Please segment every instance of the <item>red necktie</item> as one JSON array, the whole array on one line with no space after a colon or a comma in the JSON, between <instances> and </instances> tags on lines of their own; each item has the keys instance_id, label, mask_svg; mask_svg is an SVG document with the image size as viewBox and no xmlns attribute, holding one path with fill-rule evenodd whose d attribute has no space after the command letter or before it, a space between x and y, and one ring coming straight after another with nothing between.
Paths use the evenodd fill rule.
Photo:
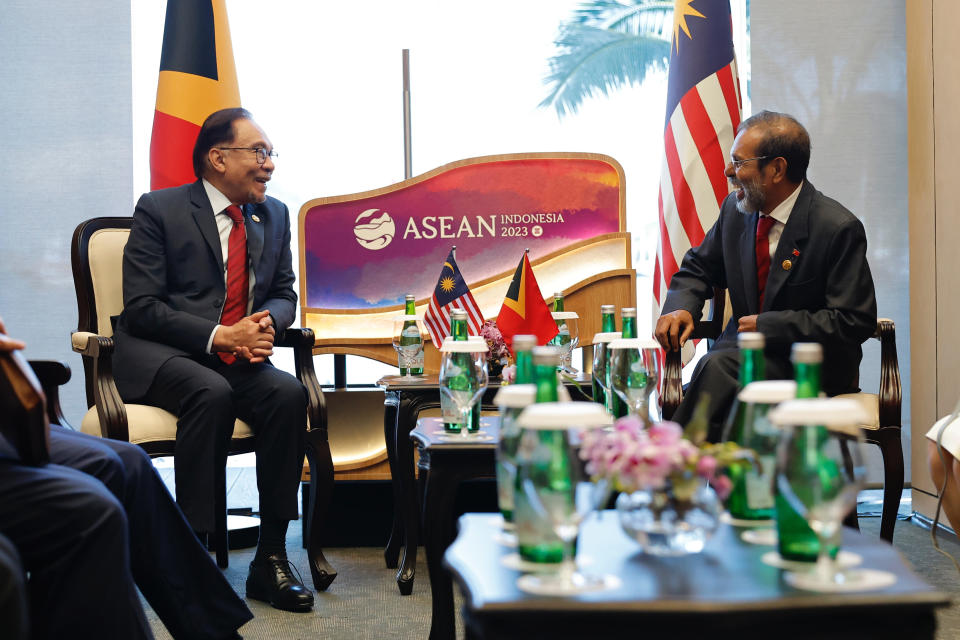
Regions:
<instances>
[{"instance_id":1,"label":"red necktie","mask_svg":"<svg viewBox=\"0 0 960 640\"><path fill-rule=\"evenodd\" d=\"M239 206L231 205L224 211L232 219L233 225L228 238L227 276L226 285L226 296L220 322L222 326L231 326L247 315L249 277L247 261L246 238L243 215ZM227 364L233 364L237 359L233 354L225 353L219 353L220 358Z\"/></svg>"},{"instance_id":2,"label":"red necktie","mask_svg":"<svg viewBox=\"0 0 960 640\"><path fill-rule=\"evenodd\" d=\"M764 300L765 289L769 273L771 260L770 258L768 234L775 221L771 216L759 216L756 233L756 257L758 292L758 310L762 309Z\"/></svg>"}]
</instances>

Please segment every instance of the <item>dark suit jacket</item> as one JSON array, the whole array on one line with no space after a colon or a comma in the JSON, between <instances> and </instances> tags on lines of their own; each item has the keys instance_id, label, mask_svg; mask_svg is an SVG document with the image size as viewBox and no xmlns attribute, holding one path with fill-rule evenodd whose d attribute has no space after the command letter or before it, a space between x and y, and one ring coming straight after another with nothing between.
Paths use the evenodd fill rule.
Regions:
<instances>
[{"instance_id":1,"label":"dark suit jacket","mask_svg":"<svg viewBox=\"0 0 960 640\"><path fill-rule=\"evenodd\" d=\"M819 342L825 348L821 387L830 395L858 390L859 365L862 357L861 344L874 333L876 326L876 305L873 281L866 258L866 237L862 223L849 211L805 182L784 229L771 262L763 308L758 310L755 247L755 233L758 214L743 215L736 208L735 194L730 194L723 203L718 219L699 246L688 251L679 270L672 278L662 313L685 309L699 321L703 302L713 295L713 287L728 288L732 310L731 319L713 349L735 348L739 317L760 313L756 325L766 338L766 357L788 360L792 343L800 341ZM785 268L785 260L790 260L790 268Z\"/></svg>"},{"instance_id":2,"label":"dark suit jacket","mask_svg":"<svg viewBox=\"0 0 960 640\"><path fill-rule=\"evenodd\" d=\"M219 320L225 296L224 259L214 215L202 182L143 194L136 207L131 232L124 251L123 266L124 309L117 324L114 372L121 395L128 400L140 398L146 393L157 371L169 358L179 355L199 355L205 352L210 335ZM264 203L243 206L249 259L254 272L253 312L269 308L278 334L291 325L295 317L297 295L294 289L289 212L284 204L269 196Z\"/></svg>"}]
</instances>

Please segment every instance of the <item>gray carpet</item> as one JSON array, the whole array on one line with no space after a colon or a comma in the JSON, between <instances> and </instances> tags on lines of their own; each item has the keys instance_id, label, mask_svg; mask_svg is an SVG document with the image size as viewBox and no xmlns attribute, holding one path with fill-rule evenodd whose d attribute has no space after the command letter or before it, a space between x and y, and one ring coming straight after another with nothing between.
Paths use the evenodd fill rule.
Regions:
<instances>
[{"instance_id":1,"label":"gray carpet","mask_svg":"<svg viewBox=\"0 0 960 640\"><path fill-rule=\"evenodd\" d=\"M421 548L417 577L412 596L400 596L394 581L394 571L385 567L381 548L355 547L324 550L328 559L340 574L327 592L318 594L314 611L306 614L283 613L256 601L248 601L255 618L240 630L246 640L282 638L301 639L311 638L340 639L392 638L407 639L428 638L431 604L428 578ZM932 585L945 592L960 595L960 576L949 559L937 553L931 546L929 531L909 519L896 523L895 545L920 575ZM239 594L243 594L247 566L252 556L252 548L230 552L230 566L224 573ZM960 596L952 606L939 612L938 640L960 640ZM288 539L291 558L309 582L305 553L301 549L300 526L293 522ZM866 535L877 536L879 532L879 517L861 516L861 529ZM960 544L955 537L940 534L941 547L960 558ZM146 614L158 639L171 638L149 607ZM463 637L462 625L458 615L458 637ZM457 610L461 599L457 593Z\"/></svg>"}]
</instances>

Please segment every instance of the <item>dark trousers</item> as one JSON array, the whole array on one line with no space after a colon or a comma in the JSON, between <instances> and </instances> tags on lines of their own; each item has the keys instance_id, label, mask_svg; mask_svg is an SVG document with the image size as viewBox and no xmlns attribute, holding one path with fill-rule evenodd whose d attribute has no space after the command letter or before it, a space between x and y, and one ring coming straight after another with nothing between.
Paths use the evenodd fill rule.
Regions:
<instances>
[{"instance_id":1,"label":"dark trousers","mask_svg":"<svg viewBox=\"0 0 960 640\"><path fill-rule=\"evenodd\" d=\"M0 619L4 627L6 636L11 640L25 640L30 637L30 633L27 603L27 589L25 572L19 554L11 541L4 536L0 534Z\"/></svg>"},{"instance_id":2,"label":"dark trousers","mask_svg":"<svg viewBox=\"0 0 960 640\"><path fill-rule=\"evenodd\" d=\"M292 521L298 517L297 493L304 459L306 420L306 391L297 379L267 363L225 365L217 356L202 356L197 358L173 357L159 369L146 395L139 402L162 408L178 416L175 467L177 501L191 526L197 531L210 532L214 530L214 502L217 474L223 473L235 419L240 418L249 424L255 433L256 468L261 518Z\"/></svg>"},{"instance_id":3,"label":"dark trousers","mask_svg":"<svg viewBox=\"0 0 960 640\"><path fill-rule=\"evenodd\" d=\"M123 506L129 529L130 568L137 586L175 639L224 637L253 617L243 600L239 598L195 536L145 453L140 447L124 442L98 438L52 425L50 450L52 461L97 478ZM99 585L83 592L100 602ZM86 580L100 584L95 569ZM84 599L82 593L70 597Z\"/></svg>"},{"instance_id":4,"label":"dark trousers","mask_svg":"<svg viewBox=\"0 0 960 640\"><path fill-rule=\"evenodd\" d=\"M79 471L53 464L38 467L28 466L12 460L1 460L0 465L0 531L14 543L30 576L28 587L32 638L152 638L131 574L127 520L122 505L101 482Z\"/></svg>"},{"instance_id":5,"label":"dark trousers","mask_svg":"<svg viewBox=\"0 0 960 640\"><path fill-rule=\"evenodd\" d=\"M708 413L708 439L711 443L720 441L738 390L740 361L738 348L734 345L730 347L721 347L710 350L696 365L690 382L672 420L684 426L689 422L698 403L704 394L709 394ZM765 378L771 380L793 378L793 368L789 361L768 357L765 361Z\"/></svg>"}]
</instances>

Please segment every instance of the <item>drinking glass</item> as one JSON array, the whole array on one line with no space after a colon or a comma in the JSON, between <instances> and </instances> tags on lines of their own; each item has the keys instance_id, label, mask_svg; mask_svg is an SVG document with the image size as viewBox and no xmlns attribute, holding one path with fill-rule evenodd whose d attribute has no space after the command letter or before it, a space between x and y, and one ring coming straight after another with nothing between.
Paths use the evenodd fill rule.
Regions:
<instances>
[{"instance_id":1,"label":"drinking glass","mask_svg":"<svg viewBox=\"0 0 960 640\"><path fill-rule=\"evenodd\" d=\"M557 325L559 332L548 344L559 347L561 351L561 370L571 375L575 375L578 371L572 367L572 352L579 344L578 313L570 311L550 312Z\"/></svg>"},{"instance_id":2,"label":"drinking glass","mask_svg":"<svg viewBox=\"0 0 960 640\"><path fill-rule=\"evenodd\" d=\"M590 513L605 505L612 488L608 479L591 480L585 473L584 465L578 456L580 429L607 426L613 419L600 405L588 402L536 403L525 409L518 419L521 431L517 457L517 487L538 517L549 523L558 537L563 541L564 555L559 571L553 574L540 573L522 576L517 582L520 589L535 593L561 595L572 594L609 587L614 578L607 576L590 576L577 571L574 544L583 521Z\"/></svg>"},{"instance_id":3,"label":"drinking glass","mask_svg":"<svg viewBox=\"0 0 960 640\"><path fill-rule=\"evenodd\" d=\"M621 332L596 333L593 340L594 345L592 375L594 391L594 401L604 406L609 412L613 413L612 394L609 383L609 356L608 343L621 337Z\"/></svg>"},{"instance_id":4,"label":"drinking glass","mask_svg":"<svg viewBox=\"0 0 960 640\"><path fill-rule=\"evenodd\" d=\"M854 400L832 398L792 400L783 403L769 414L770 420L783 429L777 452L776 488L791 507L804 518L817 536L819 544L818 556L814 572L788 573L785 579L796 588L817 591L831 591L854 585L863 573L861 569L840 569L830 551L830 547L839 542L841 525L846 514L855 507L858 493L864 487L866 475L862 433L857 425L868 419L863 410Z\"/></svg>"},{"instance_id":5,"label":"drinking glass","mask_svg":"<svg viewBox=\"0 0 960 640\"><path fill-rule=\"evenodd\" d=\"M400 369L405 369L406 373L402 378L411 379L415 377L410 371L417 366L418 357L423 352L424 346L422 336L425 335L422 322L417 315L401 315L394 318L392 344L398 355L398 364ZM416 332L411 331L412 327Z\"/></svg>"},{"instance_id":6,"label":"drinking glass","mask_svg":"<svg viewBox=\"0 0 960 640\"><path fill-rule=\"evenodd\" d=\"M455 405L459 413L461 428L460 435L466 438L471 419L471 410L487 388L488 382L486 355L488 349L485 342L473 340L463 341L445 340L440 350L442 355L439 378L440 391Z\"/></svg>"},{"instance_id":7,"label":"drinking glass","mask_svg":"<svg viewBox=\"0 0 960 640\"><path fill-rule=\"evenodd\" d=\"M659 376L658 344L651 339L630 338L615 340L606 345L609 352L610 381L614 391L627 405L630 415L634 415L648 425L659 420L659 408L656 402L651 403L650 399L658 384Z\"/></svg>"}]
</instances>

